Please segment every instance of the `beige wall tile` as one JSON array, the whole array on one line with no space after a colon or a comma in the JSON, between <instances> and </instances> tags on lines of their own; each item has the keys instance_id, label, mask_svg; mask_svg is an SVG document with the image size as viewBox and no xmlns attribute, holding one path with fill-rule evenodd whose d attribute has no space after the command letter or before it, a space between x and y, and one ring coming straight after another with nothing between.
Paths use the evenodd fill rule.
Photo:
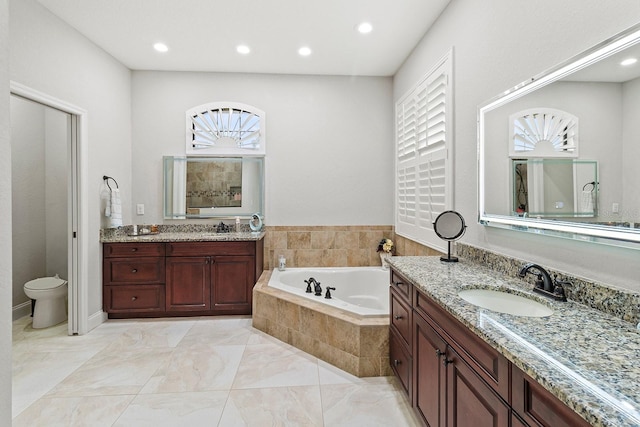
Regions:
<instances>
[{"instance_id":1,"label":"beige wall tile","mask_svg":"<svg viewBox=\"0 0 640 427\"><path fill-rule=\"evenodd\" d=\"M287 233L287 249L311 249L311 232L305 231L306 232L291 231Z\"/></svg>"}]
</instances>

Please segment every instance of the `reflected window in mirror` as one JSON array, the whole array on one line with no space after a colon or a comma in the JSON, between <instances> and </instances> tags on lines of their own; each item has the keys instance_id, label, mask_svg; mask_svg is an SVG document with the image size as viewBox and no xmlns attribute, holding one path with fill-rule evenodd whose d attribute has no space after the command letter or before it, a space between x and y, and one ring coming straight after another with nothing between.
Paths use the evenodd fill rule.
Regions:
<instances>
[{"instance_id":1,"label":"reflected window in mirror","mask_svg":"<svg viewBox=\"0 0 640 427\"><path fill-rule=\"evenodd\" d=\"M640 25L636 25L553 68L510 89L481 105L478 110L478 197L479 220L482 224L640 249L640 175L635 171L640 156L640 121L636 119L640 113L640 66L622 67L621 60L640 54ZM556 174L564 189L544 187L548 166L557 159L567 162ZM588 173L579 172L582 166L572 162L592 162ZM550 119L541 114L540 110L555 110ZM542 143L548 145L544 151L537 152ZM548 201L547 194L555 195Z\"/></svg>"}]
</instances>

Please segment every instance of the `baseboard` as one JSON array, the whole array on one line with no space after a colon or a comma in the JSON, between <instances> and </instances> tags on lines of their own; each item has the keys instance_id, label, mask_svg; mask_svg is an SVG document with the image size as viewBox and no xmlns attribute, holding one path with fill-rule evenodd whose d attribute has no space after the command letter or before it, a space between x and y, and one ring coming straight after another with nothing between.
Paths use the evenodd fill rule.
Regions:
<instances>
[{"instance_id":1,"label":"baseboard","mask_svg":"<svg viewBox=\"0 0 640 427\"><path fill-rule=\"evenodd\" d=\"M101 310L88 317L88 328L87 332L91 331L92 330L101 324L108 320L108 314Z\"/></svg>"},{"instance_id":2,"label":"baseboard","mask_svg":"<svg viewBox=\"0 0 640 427\"><path fill-rule=\"evenodd\" d=\"M29 300L29 301L25 302L13 307L12 310L12 321L14 321L18 319L31 314L31 301Z\"/></svg>"}]
</instances>

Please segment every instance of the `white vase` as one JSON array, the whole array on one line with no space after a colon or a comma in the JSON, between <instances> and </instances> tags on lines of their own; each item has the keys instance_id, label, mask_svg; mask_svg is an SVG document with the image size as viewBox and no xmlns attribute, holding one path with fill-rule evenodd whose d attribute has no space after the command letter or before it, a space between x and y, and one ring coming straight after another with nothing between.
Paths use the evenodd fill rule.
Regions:
<instances>
[{"instance_id":1,"label":"white vase","mask_svg":"<svg viewBox=\"0 0 640 427\"><path fill-rule=\"evenodd\" d=\"M380 257L382 266L385 269L389 269L388 259L391 255L390 253L386 252L382 251L384 252L379 252Z\"/></svg>"}]
</instances>

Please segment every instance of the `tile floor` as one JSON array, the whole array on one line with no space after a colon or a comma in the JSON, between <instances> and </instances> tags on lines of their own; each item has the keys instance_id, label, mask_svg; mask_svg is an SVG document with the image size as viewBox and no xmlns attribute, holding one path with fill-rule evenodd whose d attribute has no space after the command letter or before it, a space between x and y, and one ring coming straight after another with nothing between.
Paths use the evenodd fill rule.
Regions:
<instances>
[{"instance_id":1,"label":"tile floor","mask_svg":"<svg viewBox=\"0 0 640 427\"><path fill-rule=\"evenodd\" d=\"M249 317L216 317L134 320L110 320L84 336L66 336L67 324L35 331L28 316L13 322L13 426L136 426L350 426L419 426L394 377L357 378L253 328Z\"/></svg>"}]
</instances>

